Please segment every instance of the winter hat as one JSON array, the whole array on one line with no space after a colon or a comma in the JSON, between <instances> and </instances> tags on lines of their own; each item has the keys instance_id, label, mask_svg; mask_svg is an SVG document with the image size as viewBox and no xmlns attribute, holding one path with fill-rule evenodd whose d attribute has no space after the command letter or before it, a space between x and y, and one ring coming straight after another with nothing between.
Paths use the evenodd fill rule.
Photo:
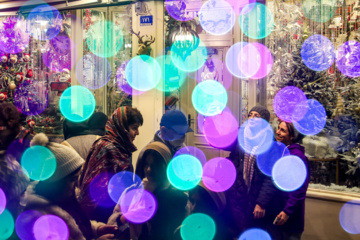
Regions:
<instances>
[{"instance_id":1,"label":"winter hat","mask_svg":"<svg viewBox=\"0 0 360 240\"><path fill-rule=\"evenodd\" d=\"M42 133L38 133L40 134L35 135L31 142L30 141L30 146L38 145L47 147L55 156L57 165L54 174L48 179L45 181L51 182L55 182L64 178L80 168L85 162L76 151L68 147L61 144L50 142L47 136Z\"/></svg>"},{"instance_id":2,"label":"winter hat","mask_svg":"<svg viewBox=\"0 0 360 240\"><path fill-rule=\"evenodd\" d=\"M261 106L256 106L252 108L249 112L250 114L253 111L255 111L259 113L261 117L262 118L268 122L270 121L270 113L265 107Z\"/></svg>"},{"instance_id":3,"label":"winter hat","mask_svg":"<svg viewBox=\"0 0 360 240\"><path fill-rule=\"evenodd\" d=\"M154 141L147 145L145 149L144 155L147 150L154 150L160 154L162 156L166 163L166 165L169 163L172 158L172 155L170 149L163 143L158 141Z\"/></svg>"}]
</instances>

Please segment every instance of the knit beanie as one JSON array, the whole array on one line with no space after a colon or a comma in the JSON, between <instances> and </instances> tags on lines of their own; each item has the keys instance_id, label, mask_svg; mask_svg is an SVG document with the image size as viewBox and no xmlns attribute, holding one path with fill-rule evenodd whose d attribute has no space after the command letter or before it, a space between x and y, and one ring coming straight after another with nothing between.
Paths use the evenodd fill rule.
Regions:
<instances>
[{"instance_id":1,"label":"knit beanie","mask_svg":"<svg viewBox=\"0 0 360 240\"><path fill-rule=\"evenodd\" d=\"M48 148L54 155L56 159L56 169L53 175L45 181L51 182L55 182L64 178L80 168L85 162L76 151L64 145L52 142L50 142L47 136L42 133L38 133L40 134L35 135L31 142L30 141L30 146L40 145Z\"/></svg>"},{"instance_id":2,"label":"knit beanie","mask_svg":"<svg viewBox=\"0 0 360 240\"><path fill-rule=\"evenodd\" d=\"M154 150L160 154L163 158L165 161L166 165L169 163L172 158L172 155L170 150L164 143L157 141L156 141L149 143L146 147L144 152L144 156L147 150Z\"/></svg>"},{"instance_id":3,"label":"knit beanie","mask_svg":"<svg viewBox=\"0 0 360 240\"><path fill-rule=\"evenodd\" d=\"M270 113L265 107L261 106L256 106L252 108L249 112L250 114L253 111L255 111L259 113L261 117L262 118L268 122L270 121Z\"/></svg>"}]
</instances>

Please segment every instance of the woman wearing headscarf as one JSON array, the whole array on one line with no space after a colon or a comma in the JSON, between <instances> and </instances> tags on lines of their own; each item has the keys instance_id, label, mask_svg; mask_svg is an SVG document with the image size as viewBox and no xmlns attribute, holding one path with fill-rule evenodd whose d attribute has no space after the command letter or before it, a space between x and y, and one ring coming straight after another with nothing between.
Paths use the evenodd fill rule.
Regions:
<instances>
[{"instance_id":1,"label":"woman wearing headscarf","mask_svg":"<svg viewBox=\"0 0 360 240\"><path fill-rule=\"evenodd\" d=\"M270 113L265 107L259 106L255 106L250 111L248 117L248 121L244 131L244 135L237 140L244 143L242 147L236 142L230 154L229 158L235 165L237 173L237 177L232 187L226 191L226 196L228 204L226 211L229 219L229 224L232 228L234 237L238 237L244 230L255 227L265 228L265 223L263 219L266 213L266 209L275 191L271 178L263 174L257 166L256 162L258 149L262 148L268 141L273 141L273 137L272 130L269 124L264 124L270 121ZM269 154L267 151L261 154ZM266 121L260 121L261 118Z\"/></svg>"},{"instance_id":2,"label":"woman wearing headscarf","mask_svg":"<svg viewBox=\"0 0 360 240\"><path fill-rule=\"evenodd\" d=\"M105 126L107 122L108 118L104 113L100 112L96 112L90 117L88 121L79 123L75 123L70 121L66 119L63 124L65 142L60 143L73 149L84 159L86 159L91 147L96 140L101 137L105 135Z\"/></svg>"},{"instance_id":3,"label":"woman wearing headscarf","mask_svg":"<svg viewBox=\"0 0 360 240\"><path fill-rule=\"evenodd\" d=\"M286 145L289 150L290 154L299 157L305 164L307 171L307 175L303 184L299 189L289 192L281 191L279 188L270 204L268 219L268 230L272 237L272 239L279 240L300 240L303 230L304 232L305 212L305 204L306 192L309 184L310 174L309 163L307 158L305 155L305 148L299 144L302 140L304 136L298 132L292 123L280 121L276 134L276 140Z\"/></svg>"},{"instance_id":4,"label":"woman wearing headscarf","mask_svg":"<svg viewBox=\"0 0 360 240\"><path fill-rule=\"evenodd\" d=\"M109 197L107 186L112 176L121 171L128 171L133 172L133 166L131 160L132 153L137 150L133 142L139 133L138 129L143 123L143 119L141 113L135 108L127 106L116 109L107 122L106 127L106 132L104 136L95 141L89 153L81 172L79 180L79 187L80 191L79 200L82 206L91 219L99 221L106 222L111 214L116 203Z\"/></svg>"}]
</instances>

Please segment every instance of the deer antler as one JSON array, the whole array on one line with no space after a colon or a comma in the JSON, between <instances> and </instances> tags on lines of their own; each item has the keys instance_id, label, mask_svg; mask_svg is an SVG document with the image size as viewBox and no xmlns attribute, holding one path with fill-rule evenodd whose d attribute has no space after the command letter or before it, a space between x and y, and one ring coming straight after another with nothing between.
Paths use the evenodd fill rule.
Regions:
<instances>
[{"instance_id":1,"label":"deer antler","mask_svg":"<svg viewBox=\"0 0 360 240\"><path fill-rule=\"evenodd\" d=\"M140 38L140 31L137 33L135 33L131 28L130 33L131 33L137 36L139 40L138 41L139 44L145 43L143 41L143 37L145 36L141 36Z\"/></svg>"},{"instance_id":2,"label":"deer antler","mask_svg":"<svg viewBox=\"0 0 360 240\"><path fill-rule=\"evenodd\" d=\"M155 36L153 39L153 36L150 36L150 39L144 42L144 45L148 47L149 46L153 43L155 42ZM145 36L148 37L148 35Z\"/></svg>"}]
</instances>

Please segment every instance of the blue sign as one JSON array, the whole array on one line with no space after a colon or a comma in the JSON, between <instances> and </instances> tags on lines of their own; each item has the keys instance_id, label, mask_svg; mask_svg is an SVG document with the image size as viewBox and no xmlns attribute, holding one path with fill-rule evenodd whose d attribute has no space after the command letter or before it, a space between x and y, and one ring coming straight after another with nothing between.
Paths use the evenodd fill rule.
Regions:
<instances>
[{"instance_id":1,"label":"blue sign","mask_svg":"<svg viewBox=\"0 0 360 240\"><path fill-rule=\"evenodd\" d=\"M149 26L153 25L153 16L151 15L147 16L140 16L140 26Z\"/></svg>"}]
</instances>

